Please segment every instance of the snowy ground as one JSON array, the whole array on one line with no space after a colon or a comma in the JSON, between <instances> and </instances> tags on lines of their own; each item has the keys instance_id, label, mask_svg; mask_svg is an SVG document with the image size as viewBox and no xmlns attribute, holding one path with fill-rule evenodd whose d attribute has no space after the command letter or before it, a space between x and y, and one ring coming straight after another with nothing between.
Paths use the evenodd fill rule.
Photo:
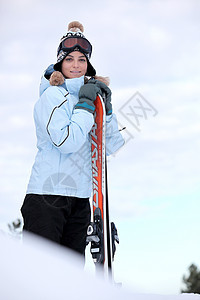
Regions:
<instances>
[{"instance_id":1,"label":"snowy ground","mask_svg":"<svg viewBox=\"0 0 200 300\"><path fill-rule=\"evenodd\" d=\"M1 271L0 280L1 284L0 293L0 299L5 300L30 300L35 299L40 300L49 299L47 300L78 299L91 299L92 296L95 300L102 299L114 299L155 300L195 300L200 299L200 295L189 294L175 295L163 295L141 294L136 294L132 291L117 287L106 282L99 278L95 277L91 272L84 271L82 261L79 256L42 239L31 236L26 236L26 242L10 238L6 235L0 233L1 251L0 259Z\"/></svg>"}]
</instances>

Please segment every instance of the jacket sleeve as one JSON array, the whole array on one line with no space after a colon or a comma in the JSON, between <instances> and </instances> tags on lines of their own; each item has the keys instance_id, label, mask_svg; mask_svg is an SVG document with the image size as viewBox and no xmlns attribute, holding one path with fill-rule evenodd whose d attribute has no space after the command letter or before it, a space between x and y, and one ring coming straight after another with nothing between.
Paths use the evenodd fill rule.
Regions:
<instances>
[{"instance_id":1,"label":"jacket sleeve","mask_svg":"<svg viewBox=\"0 0 200 300\"><path fill-rule=\"evenodd\" d=\"M51 86L43 93L36 105L34 111L34 115L37 131L38 133L43 135L43 139L46 139L52 143L60 152L65 153L70 153L78 151L86 141L88 133L89 133L93 125L94 121L93 115L85 110L79 109L73 110L72 108L70 100L71 95L64 96L61 90L57 87L53 87Z\"/></svg>"},{"instance_id":2,"label":"jacket sleeve","mask_svg":"<svg viewBox=\"0 0 200 300\"><path fill-rule=\"evenodd\" d=\"M114 153L122 147L125 143L125 142L118 128L118 126L117 119L115 114L113 114L109 116L106 116L106 154L109 155L113 154Z\"/></svg>"}]
</instances>

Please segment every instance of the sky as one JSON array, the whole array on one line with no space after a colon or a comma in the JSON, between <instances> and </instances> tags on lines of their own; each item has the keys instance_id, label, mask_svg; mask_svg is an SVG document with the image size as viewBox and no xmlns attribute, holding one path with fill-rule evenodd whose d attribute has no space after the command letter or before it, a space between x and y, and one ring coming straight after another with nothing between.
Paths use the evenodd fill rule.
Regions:
<instances>
[{"instance_id":1,"label":"sky","mask_svg":"<svg viewBox=\"0 0 200 300\"><path fill-rule=\"evenodd\" d=\"M179 293L182 286L182 277L191 263L200 264L199 258L200 244L198 237L200 229L199 204L200 197L199 178L200 126L199 122L200 112L199 96L200 92L199 78L200 62L199 20L200 4L199 0L139 0L83 1L77 0L76 4L68 1L9 0L1 1L0 32L1 43L0 54L0 86L1 118L0 137L1 141L0 154L0 227L5 228L7 223L20 216L19 210L24 198L35 154L37 150L33 117L33 107L38 98L40 78L49 64L56 62L56 52L60 38L67 32L67 25L70 21L79 20L85 27L85 35L93 45L92 63L95 67L98 75L109 76L111 81L112 99L113 107L121 128L126 127L122 132L126 142L125 146L108 159L108 171L110 210L111 218L117 226L120 240L115 259L115 279L137 292L169 294ZM88 248L86 260L86 268L93 268Z\"/></svg>"}]
</instances>

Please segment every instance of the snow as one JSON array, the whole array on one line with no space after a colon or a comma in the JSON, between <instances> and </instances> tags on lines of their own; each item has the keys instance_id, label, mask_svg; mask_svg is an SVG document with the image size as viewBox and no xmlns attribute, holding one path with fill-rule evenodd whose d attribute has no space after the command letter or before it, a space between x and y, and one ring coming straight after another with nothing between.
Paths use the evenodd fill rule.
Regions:
<instances>
[{"instance_id":1,"label":"snow","mask_svg":"<svg viewBox=\"0 0 200 300\"><path fill-rule=\"evenodd\" d=\"M136 294L132 291L118 287L113 284L106 282L101 278L96 276L92 273L84 270L82 258L69 250L43 239L30 235L25 235L23 241L9 237L0 233L1 250L0 261L1 270L0 281L1 285L0 290L0 299L5 300L30 300L34 299L41 300L55 300L70 299L74 300L79 299L93 299L97 300L108 299L161 300L195 300L200 299L200 295L194 294L168 295Z\"/></svg>"}]
</instances>

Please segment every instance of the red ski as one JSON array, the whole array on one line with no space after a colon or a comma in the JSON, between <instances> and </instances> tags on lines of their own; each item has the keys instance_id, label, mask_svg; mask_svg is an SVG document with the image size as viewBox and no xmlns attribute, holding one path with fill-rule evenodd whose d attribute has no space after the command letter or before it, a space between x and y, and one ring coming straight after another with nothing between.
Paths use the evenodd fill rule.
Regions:
<instances>
[{"instance_id":1,"label":"red ski","mask_svg":"<svg viewBox=\"0 0 200 300\"><path fill-rule=\"evenodd\" d=\"M114 223L110 223L109 218L108 192L107 187L107 175L106 152L106 114L104 102L101 96L99 94L94 102L95 106L95 122L91 132L91 142L92 164L93 190L93 220L88 228L87 243L91 242L91 249L90 249L94 262L98 268L99 264L104 267L104 271L105 277L112 277L112 262L114 257L115 247L115 241L119 243L119 240L117 235L117 231Z\"/></svg>"}]
</instances>

